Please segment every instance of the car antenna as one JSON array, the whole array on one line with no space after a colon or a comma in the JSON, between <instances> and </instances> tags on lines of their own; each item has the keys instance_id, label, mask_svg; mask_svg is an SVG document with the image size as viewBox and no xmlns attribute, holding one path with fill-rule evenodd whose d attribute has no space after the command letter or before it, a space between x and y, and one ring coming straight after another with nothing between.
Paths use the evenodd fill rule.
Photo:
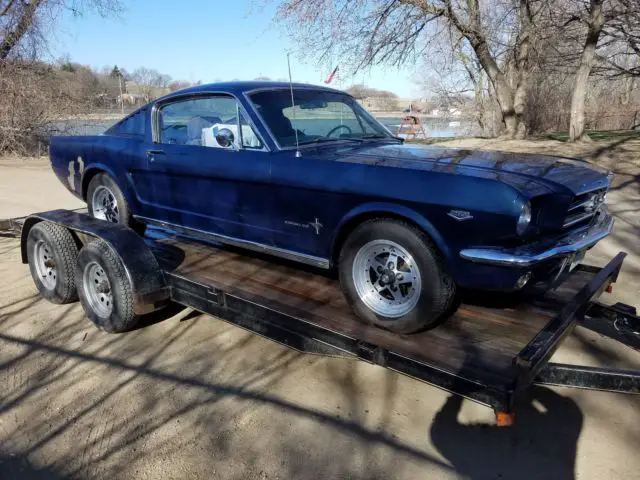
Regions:
<instances>
[{"instance_id":1,"label":"car antenna","mask_svg":"<svg viewBox=\"0 0 640 480\"><path fill-rule=\"evenodd\" d=\"M287 58L289 78L290 89L292 106L293 119L295 120L295 106L293 89L290 62L290 53L287 53ZM294 130L296 142L296 148L295 157L299 159L302 155L299 149L299 145L298 132L294 125Z\"/></svg>"}]
</instances>

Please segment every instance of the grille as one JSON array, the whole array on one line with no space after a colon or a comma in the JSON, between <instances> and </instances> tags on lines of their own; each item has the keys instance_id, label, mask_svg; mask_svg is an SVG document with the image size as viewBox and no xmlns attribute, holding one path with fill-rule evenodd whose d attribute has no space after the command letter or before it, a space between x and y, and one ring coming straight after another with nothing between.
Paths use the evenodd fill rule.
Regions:
<instances>
[{"instance_id":1,"label":"grille","mask_svg":"<svg viewBox=\"0 0 640 480\"><path fill-rule=\"evenodd\" d=\"M570 205L563 226L565 228L588 222L596 213L600 205L604 203L606 192L606 188L603 188L589 192L576 196Z\"/></svg>"}]
</instances>

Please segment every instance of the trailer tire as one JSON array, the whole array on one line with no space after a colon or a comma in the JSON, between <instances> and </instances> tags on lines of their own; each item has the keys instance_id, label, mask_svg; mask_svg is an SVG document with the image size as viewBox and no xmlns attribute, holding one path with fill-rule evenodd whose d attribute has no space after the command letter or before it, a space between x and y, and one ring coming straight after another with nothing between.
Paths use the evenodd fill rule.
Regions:
<instances>
[{"instance_id":1,"label":"trailer tire","mask_svg":"<svg viewBox=\"0 0 640 480\"><path fill-rule=\"evenodd\" d=\"M30 271L35 284L41 296L51 302L57 304L64 304L73 302L78 299L75 280L75 269L78 252L78 245L70 231L63 227L46 221L35 224L29 231L27 238L27 245L26 249Z\"/></svg>"},{"instance_id":2,"label":"trailer tire","mask_svg":"<svg viewBox=\"0 0 640 480\"><path fill-rule=\"evenodd\" d=\"M134 218L124 195L115 181L107 173L98 173L91 179L87 188L87 193L86 200L89 214L95 218L121 224L130 227L139 234L143 236L147 226ZM100 206L106 202L108 207Z\"/></svg>"},{"instance_id":3,"label":"trailer tire","mask_svg":"<svg viewBox=\"0 0 640 480\"><path fill-rule=\"evenodd\" d=\"M358 226L347 238L342 248L339 261L339 274L341 286L348 302L361 320L397 333L412 333L438 325L454 301L456 288L437 249L423 232L408 223L393 219L372 219Z\"/></svg>"},{"instance_id":4,"label":"trailer tire","mask_svg":"<svg viewBox=\"0 0 640 480\"><path fill-rule=\"evenodd\" d=\"M134 291L124 266L116 254L108 244L100 240L96 240L84 246L79 253L75 275L76 283L80 300L87 316L98 328L111 333L118 333L130 330L136 326L139 318L134 311Z\"/></svg>"}]
</instances>

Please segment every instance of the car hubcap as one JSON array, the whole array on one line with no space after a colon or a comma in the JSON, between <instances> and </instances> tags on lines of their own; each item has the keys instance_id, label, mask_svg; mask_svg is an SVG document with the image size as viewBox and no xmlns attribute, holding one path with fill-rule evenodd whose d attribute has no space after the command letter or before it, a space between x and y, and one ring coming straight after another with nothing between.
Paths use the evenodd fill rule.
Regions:
<instances>
[{"instance_id":1,"label":"car hubcap","mask_svg":"<svg viewBox=\"0 0 640 480\"><path fill-rule=\"evenodd\" d=\"M100 186L94 191L92 202L93 217L115 223L119 223L119 213L118 204L115 196L111 190L104 186Z\"/></svg>"},{"instance_id":2,"label":"car hubcap","mask_svg":"<svg viewBox=\"0 0 640 480\"><path fill-rule=\"evenodd\" d=\"M35 244L33 254L34 261L37 273L42 283L48 290L52 290L55 288L57 281L57 274L56 265L52 253L51 247L43 240L38 240Z\"/></svg>"},{"instance_id":3,"label":"car hubcap","mask_svg":"<svg viewBox=\"0 0 640 480\"><path fill-rule=\"evenodd\" d=\"M85 267L83 277L83 284L87 299L92 310L99 315L103 317L108 317L111 313L113 309L113 295L109 280L102 267L97 262L91 262Z\"/></svg>"},{"instance_id":4,"label":"car hubcap","mask_svg":"<svg viewBox=\"0 0 640 480\"><path fill-rule=\"evenodd\" d=\"M406 249L394 242L386 240L375 240L364 245L357 253L353 263L352 274L355 287L360 298L366 306L379 315L394 318L404 316L414 308L419 299L421 288L421 279L419 270L413 258Z\"/></svg>"}]
</instances>

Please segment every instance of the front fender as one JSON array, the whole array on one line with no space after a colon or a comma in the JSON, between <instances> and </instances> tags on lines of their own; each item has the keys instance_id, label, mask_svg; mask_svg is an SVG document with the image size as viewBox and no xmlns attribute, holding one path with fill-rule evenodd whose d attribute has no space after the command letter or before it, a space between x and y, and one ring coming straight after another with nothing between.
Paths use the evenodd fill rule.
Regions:
<instances>
[{"instance_id":1,"label":"front fender","mask_svg":"<svg viewBox=\"0 0 640 480\"><path fill-rule=\"evenodd\" d=\"M448 263L451 258L451 250L440 233L430 221L426 217L407 206L383 202L372 202L358 206L347 213L342 219L333 233L332 242L332 252L336 253L341 243L344 239L344 232L355 224L359 223L358 219L364 220L378 215L407 220L421 228L431 239L444 256Z\"/></svg>"}]
</instances>

